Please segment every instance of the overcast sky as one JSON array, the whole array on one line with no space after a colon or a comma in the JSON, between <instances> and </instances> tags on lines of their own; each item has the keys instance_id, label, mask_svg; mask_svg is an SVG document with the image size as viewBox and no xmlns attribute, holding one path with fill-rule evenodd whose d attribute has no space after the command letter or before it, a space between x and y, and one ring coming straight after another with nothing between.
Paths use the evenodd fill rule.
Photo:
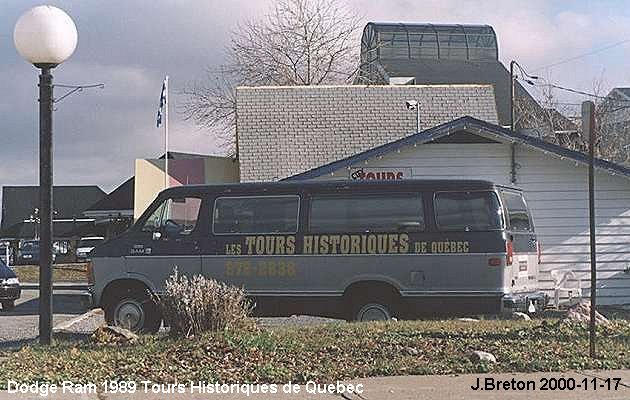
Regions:
<instances>
[{"instance_id":1,"label":"overcast sky","mask_svg":"<svg viewBox=\"0 0 630 400\"><path fill-rule=\"evenodd\" d=\"M163 151L163 131L155 128L155 115L163 75L168 72L172 89L180 89L187 83L204 77L204 68L222 63L224 45L238 20L260 15L273 1L219 0L110 0L106 1L69 0L47 2L65 10L75 21L80 36L76 53L53 72L56 83L77 84L104 83L106 88L89 90L72 96L59 103L54 114L54 184L97 184L108 192L133 174L134 159L154 157ZM513 58L528 69L562 85L590 91L594 80L603 75L607 87L630 86L630 70L627 66L630 42L551 68L538 69L630 38L630 12L626 1L469 1L348 0L349 6L357 11L365 21L387 21L490 24L497 30L500 57L506 64ZM24 11L42 2L26 0L0 0L0 90L0 185L20 185L37 184L37 70L21 58L14 48L12 35L15 22ZM171 150L211 154L216 152L211 136L183 120L174 111L179 100L174 94L170 99ZM57 88L56 97L64 93Z\"/></svg>"}]
</instances>

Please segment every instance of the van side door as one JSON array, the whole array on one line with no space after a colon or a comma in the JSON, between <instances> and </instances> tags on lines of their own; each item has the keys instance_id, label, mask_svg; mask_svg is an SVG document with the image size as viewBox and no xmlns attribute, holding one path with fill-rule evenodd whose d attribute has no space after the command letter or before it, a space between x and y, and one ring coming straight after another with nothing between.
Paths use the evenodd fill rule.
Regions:
<instances>
[{"instance_id":1,"label":"van side door","mask_svg":"<svg viewBox=\"0 0 630 400\"><path fill-rule=\"evenodd\" d=\"M159 291L163 290L165 280L177 269L178 273L190 277L201 273L201 260L199 250L199 236L204 224L200 218L203 200L201 196L180 196L165 199L159 204L155 205L150 215L133 235L129 235L128 251L125 257L128 274L137 275L140 279L150 282L152 287Z\"/></svg>"},{"instance_id":2,"label":"van side door","mask_svg":"<svg viewBox=\"0 0 630 400\"><path fill-rule=\"evenodd\" d=\"M300 194L266 194L264 195L232 195L218 196L208 210L209 222L208 234L202 245L202 270L204 276L244 288L251 294L266 295L293 290L298 282L304 282L297 268L295 253L297 249L300 201Z\"/></svg>"}]
</instances>

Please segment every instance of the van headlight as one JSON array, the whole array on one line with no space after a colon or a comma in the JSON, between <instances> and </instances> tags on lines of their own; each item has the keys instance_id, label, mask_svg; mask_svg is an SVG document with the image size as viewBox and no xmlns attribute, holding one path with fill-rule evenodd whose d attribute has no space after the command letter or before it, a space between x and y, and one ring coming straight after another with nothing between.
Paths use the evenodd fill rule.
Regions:
<instances>
[{"instance_id":1,"label":"van headlight","mask_svg":"<svg viewBox=\"0 0 630 400\"><path fill-rule=\"evenodd\" d=\"M8 278L4 280L4 284L9 285L15 285L19 284L19 279L16 277L12 278Z\"/></svg>"}]
</instances>

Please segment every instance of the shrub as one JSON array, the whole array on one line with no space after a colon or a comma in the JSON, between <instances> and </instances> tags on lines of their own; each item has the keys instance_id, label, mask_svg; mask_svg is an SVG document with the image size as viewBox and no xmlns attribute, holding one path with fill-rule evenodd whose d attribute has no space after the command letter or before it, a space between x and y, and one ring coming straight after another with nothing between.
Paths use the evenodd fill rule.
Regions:
<instances>
[{"instance_id":1,"label":"shrub","mask_svg":"<svg viewBox=\"0 0 630 400\"><path fill-rule=\"evenodd\" d=\"M197 275L190 278L180 275L176 269L165 283L165 293L157 299L166 325L170 325L170 335L175 336L183 335L190 336L206 331L215 331L251 328L254 324L249 315L253 309L253 305L246 297L243 289Z\"/></svg>"}]
</instances>

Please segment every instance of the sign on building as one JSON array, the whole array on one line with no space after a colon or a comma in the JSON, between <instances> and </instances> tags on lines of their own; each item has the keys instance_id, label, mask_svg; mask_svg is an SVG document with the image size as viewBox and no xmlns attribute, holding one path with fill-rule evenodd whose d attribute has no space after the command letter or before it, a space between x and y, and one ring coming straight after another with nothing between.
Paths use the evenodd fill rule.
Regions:
<instances>
[{"instance_id":1,"label":"sign on building","mask_svg":"<svg viewBox=\"0 0 630 400\"><path fill-rule=\"evenodd\" d=\"M411 168L399 168L395 167L387 168L368 168L362 167L360 168L352 168L349 173L349 178L352 180L396 180L409 179L411 176Z\"/></svg>"}]
</instances>

